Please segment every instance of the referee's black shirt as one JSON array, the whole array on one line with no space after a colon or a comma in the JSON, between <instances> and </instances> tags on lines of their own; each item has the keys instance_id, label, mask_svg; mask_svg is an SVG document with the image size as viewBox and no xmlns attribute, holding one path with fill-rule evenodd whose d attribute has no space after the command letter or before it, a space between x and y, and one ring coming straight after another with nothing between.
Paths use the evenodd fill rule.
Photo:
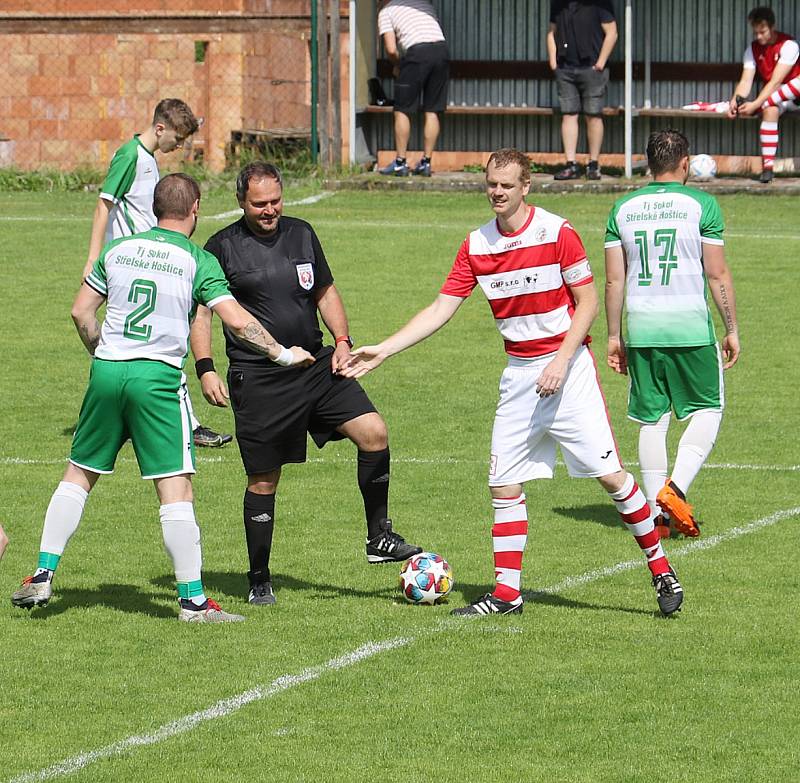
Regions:
<instances>
[{"instance_id":1,"label":"referee's black shirt","mask_svg":"<svg viewBox=\"0 0 800 783\"><path fill-rule=\"evenodd\" d=\"M257 237L248 227L244 217L213 235L204 247L218 259L228 281L232 295L285 347L297 345L314 355L321 349L323 336L319 326L316 298L319 289L332 285L333 277L316 234L308 223L296 218L281 216L275 233L268 237ZM227 355L232 365L253 362L265 363L264 357L239 342L225 330Z\"/></svg>"}]
</instances>

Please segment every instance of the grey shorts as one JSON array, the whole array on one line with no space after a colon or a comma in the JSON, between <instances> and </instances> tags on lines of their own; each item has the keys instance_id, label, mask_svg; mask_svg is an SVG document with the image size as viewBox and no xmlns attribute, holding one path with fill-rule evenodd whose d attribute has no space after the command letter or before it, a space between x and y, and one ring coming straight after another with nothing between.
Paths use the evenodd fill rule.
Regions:
<instances>
[{"instance_id":1,"label":"grey shorts","mask_svg":"<svg viewBox=\"0 0 800 783\"><path fill-rule=\"evenodd\" d=\"M609 75L609 68L604 69L601 73L590 67L582 68L558 67L555 72L560 107L562 114L573 114L600 115L604 107Z\"/></svg>"}]
</instances>

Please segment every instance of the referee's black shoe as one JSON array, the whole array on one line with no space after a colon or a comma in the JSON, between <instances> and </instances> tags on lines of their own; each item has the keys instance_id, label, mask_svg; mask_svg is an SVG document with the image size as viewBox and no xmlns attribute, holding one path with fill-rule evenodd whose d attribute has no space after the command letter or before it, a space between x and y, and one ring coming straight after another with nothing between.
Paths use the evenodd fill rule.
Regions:
<instances>
[{"instance_id":1,"label":"referee's black shoe","mask_svg":"<svg viewBox=\"0 0 800 783\"><path fill-rule=\"evenodd\" d=\"M391 520L387 519L380 522L380 531L378 535L366 541L366 554L369 564L376 564L390 562L401 562L421 552L423 548L407 544L402 536L393 531Z\"/></svg>"},{"instance_id":2,"label":"referee's black shoe","mask_svg":"<svg viewBox=\"0 0 800 783\"><path fill-rule=\"evenodd\" d=\"M193 432L193 437L194 445L198 447L209 447L216 448L221 447L232 441L232 435L228 434L221 434L215 432L209 428L199 425Z\"/></svg>"}]
</instances>

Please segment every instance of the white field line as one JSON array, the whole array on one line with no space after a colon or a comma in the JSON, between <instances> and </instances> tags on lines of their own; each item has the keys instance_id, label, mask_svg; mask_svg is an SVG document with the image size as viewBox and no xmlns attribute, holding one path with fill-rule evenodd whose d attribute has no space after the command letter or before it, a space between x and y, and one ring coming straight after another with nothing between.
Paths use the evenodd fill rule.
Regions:
<instances>
[{"instance_id":1,"label":"white field line","mask_svg":"<svg viewBox=\"0 0 800 783\"><path fill-rule=\"evenodd\" d=\"M782 472L800 472L800 465L775 465L724 463L706 463L702 468L713 470ZM467 459L448 457L438 458L404 457L392 456L392 463L399 464L443 465L476 464L482 464L488 462L484 459ZM41 466L61 464L66 464L66 457L58 459L39 459L7 456L0 458L0 465ZM355 457L312 457L307 459L308 463L354 464L358 461ZM197 464L212 463L221 463L226 460L222 455L214 456L197 455L196 460ZM135 457L120 457L117 462L124 463L135 463ZM624 461L625 466L638 467L638 462L632 461ZM558 466L563 466L564 462L558 461Z\"/></svg>"},{"instance_id":2,"label":"white field line","mask_svg":"<svg viewBox=\"0 0 800 783\"><path fill-rule=\"evenodd\" d=\"M0 221L13 222L40 222L44 220L48 222L87 222L91 219L87 216L47 216L46 218L42 216L0 216ZM283 206L296 206L311 205L335 195L336 191L324 191L298 200L285 202ZM242 213L242 209L236 209L217 214L205 216L201 215L201 219L212 220L218 220L227 219L233 217L239 217Z\"/></svg>"},{"instance_id":3,"label":"white field line","mask_svg":"<svg viewBox=\"0 0 800 783\"><path fill-rule=\"evenodd\" d=\"M316 666L307 668L295 675L282 675L265 686L259 686L238 695L218 701L210 707L161 726L151 733L131 736L96 750L75 755L42 770L23 774L11 779L8 783L33 783L37 781L45 781L72 774L95 762L121 755L132 749L159 743L170 738L190 731L203 722L228 716L253 702L268 699L282 692L302 684L318 679L329 672L336 671L352 666L380 653L411 644L415 637L399 637L379 642L368 642L355 650Z\"/></svg>"},{"instance_id":4,"label":"white field line","mask_svg":"<svg viewBox=\"0 0 800 783\"><path fill-rule=\"evenodd\" d=\"M134 735L96 750L76 755L36 772L25 773L7 781L7 783L32 783L49 780L74 773L97 761L114 757L136 748L155 744L193 729L202 722L227 716L252 702L266 699L301 684L318 679L326 673L351 666L382 652L413 644L417 637L395 637L381 642L368 642L355 650L316 666L305 669L296 675L282 675L266 686L261 686L220 701L208 708L163 725L149 734ZM800 507L779 511L743 526L735 527L723 533L690 542L669 552L671 557L683 556L696 551L703 551L793 517L800 516ZM643 565L640 559L621 562L609 567L595 570L573 577L569 577L556 584L537 591L529 591L525 595L552 594L583 585ZM455 618L447 618L431 631L438 632L459 626Z\"/></svg>"},{"instance_id":5,"label":"white field line","mask_svg":"<svg viewBox=\"0 0 800 783\"><path fill-rule=\"evenodd\" d=\"M669 558L672 559L688 555L694 552L706 550L725 542L733 540L794 517L800 516L800 507L796 507L778 511L770 515L741 526L734 527L722 533L701 538L686 543L681 546L669 549ZM593 570L578 576L568 577L553 585L529 592L530 595L543 594L554 594L632 569L642 567L642 559L638 559L621 562L609 567Z\"/></svg>"}]
</instances>

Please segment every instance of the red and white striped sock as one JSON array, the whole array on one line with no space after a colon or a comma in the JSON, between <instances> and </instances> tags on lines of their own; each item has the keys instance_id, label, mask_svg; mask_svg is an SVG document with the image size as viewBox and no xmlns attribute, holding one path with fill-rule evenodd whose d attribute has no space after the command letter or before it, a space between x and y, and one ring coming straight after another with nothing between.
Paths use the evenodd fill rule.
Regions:
<instances>
[{"instance_id":1,"label":"red and white striped sock","mask_svg":"<svg viewBox=\"0 0 800 783\"><path fill-rule=\"evenodd\" d=\"M772 170L774 165L778 143L778 123L762 121L760 125L760 138L762 161L762 168L765 170Z\"/></svg>"},{"instance_id":2,"label":"red and white striped sock","mask_svg":"<svg viewBox=\"0 0 800 783\"><path fill-rule=\"evenodd\" d=\"M617 492L609 494L615 505L625 526L632 534L645 555L648 567L654 576L668 572L670 567L662 547L659 533L655 529L650 509L644 495L636 483L632 475L628 474L622 488Z\"/></svg>"},{"instance_id":3,"label":"red and white striped sock","mask_svg":"<svg viewBox=\"0 0 800 783\"><path fill-rule=\"evenodd\" d=\"M794 78L782 85L767 98L762 107L773 106L778 106L787 101L794 101L800 98L800 76Z\"/></svg>"},{"instance_id":4,"label":"red and white striped sock","mask_svg":"<svg viewBox=\"0 0 800 783\"><path fill-rule=\"evenodd\" d=\"M501 600L517 604L522 602L520 589L522 560L527 538L528 526L527 511L524 492L517 497L509 498L492 498L492 504L494 511L494 523L492 530L496 583L493 595Z\"/></svg>"}]
</instances>

